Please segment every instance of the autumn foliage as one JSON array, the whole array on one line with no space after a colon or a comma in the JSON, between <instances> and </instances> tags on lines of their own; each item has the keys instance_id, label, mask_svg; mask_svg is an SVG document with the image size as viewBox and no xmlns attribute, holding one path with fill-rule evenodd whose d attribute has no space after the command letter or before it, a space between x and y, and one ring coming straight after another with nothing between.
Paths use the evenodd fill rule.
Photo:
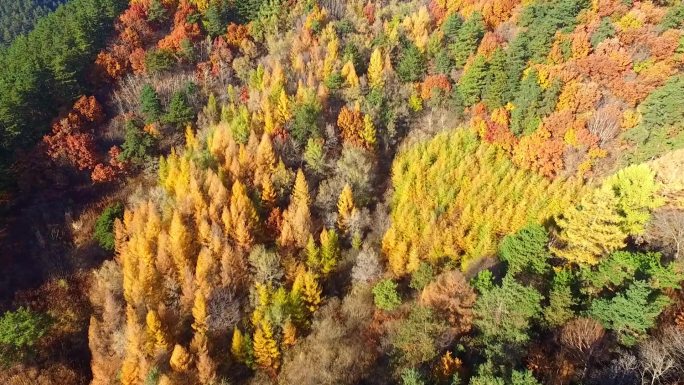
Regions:
<instances>
[{"instance_id":1,"label":"autumn foliage","mask_svg":"<svg viewBox=\"0 0 684 385\"><path fill-rule=\"evenodd\" d=\"M500 147L481 143L472 132L462 129L452 133L442 134L398 156L394 163L392 176L395 192L395 199L392 212L393 221L383 240L383 249L388 256L391 270L397 277L415 271L421 261L437 263L442 257L458 261L465 266L494 251L498 240L497 235L517 231L529 220L541 221L558 213L571 202L579 191L579 181L567 180L550 181L535 173L516 168ZM422 163L417 159L435 159L430 164ZM432 216L435 211L442 213L438 216ZM427 203L433 209L425 209Z\"/></svg>"},{"instance_id":2,"label":"autumn foliage","mask_svg":"<svg viewBox=\"0 0 684 385\"><path fill-rule=\"evenodd\" d=\"M447 76L442 74L427 76L421 85L421 89L420 94L423 100L427 100L431 98L436 92L440 92L444 95L448 95L451 90L451 84Z\"/></svg>"},{"instance_id":3,"label":"autumn foliage","mask_svg":"<svg viewBox=\"0 0 684 385\"><path fill-rule=\"evenodd\" d=\"M101 107L94 96L88 97L84 96L77 100L72 109L65 117L53 125L52 134L44 136L43 141L47 147L47 152L50 157L56 160L63 160L79 170L86 170L95 167L98 156L96 150L95 138L94 134L96 126L102 121L104 117Z\"/></svg>"},{"instance_id":4,"label":"autumn foliage","mask_svg":"<svg viewBox=\"0 0 684 385\"><path fill-rule=\"evenodd\" d=\"M143 70L142 61L140 56L146 46L150 42L154 35L154 31L152 26L148 20L148 4L134 3L120 16L115 27L117 33L117 37L114 43L109 45L107 49L100 52L97 57L95 64L96 70L98 70L107 78L113 80L119 79L132 69L138 73Z\"/></svg>"},{"instance_id":5,"label":"autumn foliage","mask_svg":"<svg viewBox=\"0 0 684 385\"><path fill-rule=\"evenodd\" d=\"M201 37L201 32L200 25L196 22L191 22L191 17L197 12L193 5L186 0L181 0L175 13L173 19L173 26L171 32L161 40L157 44L160 49L166 49L177 52L183 49L182 45L184 42L191 43Z\"/></svg>"},{"instance_id":6,"label":"autumn foliage","mask_svg":"<svg viewBox=\"0 0 684 385\"><path fill-rule=\"evenodd\" d=\"M646 363L633 363L630 374L652 383L667 383L649 371L645 348L657 342L662 310L676 296L681 279L668 262L679 249L664 245L661 219L681 205L682 191L672 158L630 166L684 145L680 96L684 43L678 8L661 2L485 0L410 2L135 0L116 21L115 34L94 61L94 81L106 80L114 91L106 107L122 111L103 131L105 113L94 97L81 97L42 140L42 147L54 162L82 171L114 193L125 192L125 214L113 224L114 256L94 272L91 293L93 313L88 332L94 385L158 383L162 385L238 383L351 384L372 377L385 382L412 384L476 384L599 383L623 364L617 357L628 351ZM643 247L668 253L633 253Z\"/></svg>"}]
</instances>

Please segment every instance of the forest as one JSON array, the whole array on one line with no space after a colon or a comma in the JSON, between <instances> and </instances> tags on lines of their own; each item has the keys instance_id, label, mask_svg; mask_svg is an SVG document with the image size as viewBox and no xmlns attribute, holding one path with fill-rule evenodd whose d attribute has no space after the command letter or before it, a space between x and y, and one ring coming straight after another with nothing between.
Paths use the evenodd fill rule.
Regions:
<instances>
[{"instance_id":1,"label":"forest","mask_svg":"<svg viewBox=\"0 0 684 385\"><path fill-rule=\"evenodd\" d=\"M5 1L0 4L0 47L9 44L16 36L26 33L31 30L36 21L40 18L48 14L65 1L61 0L15 0L13 1Z\"/></svg>"},{"instance_id":2,"label":"forest","mask_svg":"<svg viewBox=\"0 0 684 385\"><path fill-rule=\"evenodd\" d=\"M0 383L11 385L675 385L684 384L684 4L676 0L88 0L24 1L0 3L0 262Z\"/></svg>"}]
</instances>

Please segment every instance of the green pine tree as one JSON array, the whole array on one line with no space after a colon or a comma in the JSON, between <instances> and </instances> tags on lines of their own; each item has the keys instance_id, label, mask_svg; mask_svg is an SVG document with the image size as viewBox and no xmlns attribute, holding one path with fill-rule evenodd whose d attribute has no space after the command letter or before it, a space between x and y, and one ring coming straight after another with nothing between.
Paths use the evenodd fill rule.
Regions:
<instances>
[{"instance_id":1,"label":"green pine tree","mask_svg":"<svg viewBox=\"0 0 684 385\"><path fill-rule=\"evenodd\" d=\"M115 244L114 229L114 223L117 218L122 218L124 213L124 206L118 202L108 206L97 219L93 236L100 246L107 251L114 251Z\"/></svg>"},{"instance_id":2,"label":"green pine tree","mask_svg":"<svg viewBox=\"0 0 684 385\"><path fill-rule=\"evenodd\" d=\"M168 14L166 9L160 0L152 0L147 11L148 19L150 22L157 23L162 23L168 19Z\"/></svg>"},{"instance_id":3,"label":"green pine tree","mask_svg":"<svg viewBox=\"0 0 684 385\"><path fill-rule=\"evenodd\" d=\"M183 91L176 91L172 96L168 108L168 112L164 118L164 122L180 128L192 122L195 116L193 109L188 103L186 93Z\"/></svg>"},{"instance_id":4,"label":"green pine tree","mask_svg":"<svg viewBox=\"0 0 684 385\"><path fill-rule=\"evenodd\" d=\"M454 12L449 15L444 21L441 28L443 33L446 40L451 43L455 42L458 36L458 33L461 28L463 24L463 20L458 13Z\"/></svg>"},{"instance_id":5,"label":"green pine tree","mask_svg":"<svg viewBox=\"0 0 684 385\"><path fill-rule=\"evenodd\" d=\"M498 48L492 55L488 65L488 74L485 87L483 94L483 100L491 110L505 105L509 99L509 92L508 88L509 84L506 55L503 50Z\"/></svg>"},{"instance_id":6,"label":"green pine tree","mask_svg":"<svg viewBox=\"0 0 684 385\"><path fill-rule=\"evenodd\" d=\"M616 31L613 25L611 19L608 17L604 17L601 22L599 26L596 30L592 35L590 40L593 47L596 48L600 43L606 39L611 38L616 35Z\"/></svg>"},{"instance_id":7,"label":"green pine tree","mask_svg":"<svg viewBox=\"0 0 684 385\"><path fill-rule=\"evenodd\" d=\"M573 309L577 304L577 300L572 290L572 286L576 277L569 269L558 271L554 276L551 284L551 288L548 295L549 304L543 310L544 319L549 326L554 327L561 326L575 316Z\"/></svg>"},{"instance_id":8,"label":"green pine tree","mask_svg":"<svg viewBox=\"0 0 684 385\"><path fill-rule=\"evenodd\" d=\"M146 84L143 88L140 95L140 109L147 123L151 123L159 121L161 119L163 112L161 102L156 91L150 84Z\"/></svg>"},{"instance_id":9,"label":"green pine tree","mask_svg":"<svg viewBox=\"0 0 684 385\"><path fill-rule=\"evenodd\" d=\"M229 10L228 3L223 1L212 1L202 16L202 23L208 34L212 37L216 37L225 33L228 21L230 15Z\"/></svg>"},{"instance_id":10,"label":"green pine tree","mask_svg":"<svg viewBox=\"0 0 684 385\"><path fill-rule=\"evenodd\" d=\"M503 261L507 262L508 269L507 274L516 274L525 270L531 271L540 274L544 273L549 267L547 261L549 257L549 252L547 248L548 238L548 233L543 226L536 224L531 224L513 234L506 236L502 241L499 248L499 255Z\"/></svg>"},{"instance_id":11,"label":"green pine tree","mask_svg":"<svg viewBox=\"0 0 684 385\"><path fill-rule=\"evenodd\" d=\"M424 75L426 68L425 60L422 53L420 51L412 42L406 42L401 52L396 70L397 74L403 83L419 81Z\"/></svg>"},{"instance_id":12,"label":"green pine tree","mask_svg":"<svg viewBox=\"0 0 684 385\"><path fill-rule=\"evenodd\" d=\"M450 47L454 57L457 68L462 68L471 54L475 52L485 32L485 25L481 14L475 11L468 20L466 20L458 31L458 33L454 42Z\"/></svg>"},{"instance_id":13,"label":"green pine tree","mask_svg":"<svg viewBox=\"0 0 684 385\"><path fill-rule=\"evenodd\" d=\"M0 318L0 364L9 364L18 360L25 356L38 341L48 333L53 321L47 316L43 314L34 312L25 308L21 307L15 311L6 311Z\"/></svg>"},{"instance_id":14,"label":"green pine tree","mask_svg":"<svg viewBox=\"0 0 684 385\"><path fill-rule=\"evenodd\" d=\"M487 64L484 56L478 54L461 78L458 85L458 91L465 105L468 106L475 104L481 100L481 93L486 81L487 75Z\"/></svg>"},{"instance_id":15,"label":"green pine tree","mask_svg":"<svg viewBox=\"0 0 684 385\"><path fill-rule=\"evenodd\" d=\"M541 122L541 115L539 111L541 108L543 96L543 90L539 84L536 71L532 71L520 82L520 89L517 93L513 103L515 107L511 113L511 131L516 135L532 134L538 127Z\"/></svg>"},{"instance_id":16,"label":"green pine tree","mask_svg":"<svg viewBox=\"0 0 684 385\"><path fill-rule=\"evenodd\" d=\"M141 129L135 121L130 120L125 123L125 131L124 142L122 145L122 151L120 155L120 160L127 161L137 164L143 164L148 159L154 145L155 139L149 134Z\"/></svg>"},{"instance_id":17,"label":"green pine tree","mask_svg":"<svg viewBox=\"0 0 684 385\"><path fill-rule=\"evenodd\" d=\"M635 281L625 292L617 294L614 298L594 300L590 309L590 315L602 323L604 327L615 332L620 342L627 346L632 346L645 336L648 329L654 326L657 318L664 309L670 302L667 296L655 293L645 281Z\"/></svg>"},{"instance_id":18,"label":"green pine tree","mask_svg":"<svg viewBox=\"0 0 684 385\"><path fill-rule=\"evenodd\" d=\"M478 339L484 347L485 353L490 358L507 356L511 360L521 358L513 356L514 351L522 355L521 347L530 340L529 331L533 319L538 318L541 314L541 305L542 295L532 287L522 285L507 275L500 286L496 286L480 294L473 310L476 316L474 323L479 331Z\"/></svg>"}]
</instances>

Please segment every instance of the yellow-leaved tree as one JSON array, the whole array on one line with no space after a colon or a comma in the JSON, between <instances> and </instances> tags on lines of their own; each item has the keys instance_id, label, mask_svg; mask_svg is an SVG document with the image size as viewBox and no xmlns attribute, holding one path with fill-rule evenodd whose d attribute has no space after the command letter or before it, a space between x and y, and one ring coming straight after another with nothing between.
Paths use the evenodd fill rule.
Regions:
<instances>
[{"instance_id":1,"label":"yellow-leaved tree","mask_svg":"<svg viewBox=\"0 0 684 385\"><path fill-rule=\"evenodd\" d=\"M259 185L266 177L270 178L275 170L278 163L278 159L273 149L271 138L265 131L257 148L256 157L256 165L254 177L255 185Z\"/></svg>"},{"instance_id":2,"label":"yellow-leaved tree","mask_svg":"<svg viewBox=\"0 0 684 385\"><path fill-rule=\"evenodd\" d=\"M176 343L172 352L169 362L171 367L174 371L182 373L187 372L190 368L192 364L193 360L192 356L188 350L182 346Z\"/></svg>"},{"instance_id":3,"label":"yellow-leaved tree","mask_svg":"<svg viewBox=\"0 0 684 385\"><path fill-rule=\"evenodd\" d=\"M309 271L302 270L297 275L293 283L292 290L293 296L300 297L306 306L308 311L311 313L315 312L318 308L321 302L321 296L322 292L319 285L315 274Z\"/></svg>"},{"instance_id":4,"label":"yellow-leaved tree","mask_svg":"<svg viewBox=\"0 0 684 385\"><path fill-rule=\"evenodd\" d=\"M337 207L338 209L338 217L337 221L338 227L343 234L347 233L349 226L349 222L353 213L357 210L355 206L352 189L350 185L346 184L343 189L338 199Z\"/></svg>"},{"instance_id":5,"label":"yellow-leaved tree","mask_svg":"<svg viewBox=\"0 0 684 385\"><path fill-rule=\"evenodd\" d=\"M367 114L364 117L364 124L363 129L360 134L362 140L365 148L370 149L375 148L377 141L377 132L371 116Z\"/></svg>"},{"instance_id":6,"label":"yellow-leaved tree","mask_svg":"<svg viewBox=\"0 0 684 385\"><path fill-rule=\"evenodd\" d=\"M173 213L171 222L169 227L170 253L172 257L179 276L183 276L189 268L191 264L192 244L192 239L189 228L185 224L181 215L176 209Z\"/></svg>"},{"instance_id":7,"label":"yellow-leaved tree","mask_svg":"<svg viewBox=\"0 0 684 385\"><path fill-rule=\"evenodd\" d=\"M599 262L601 257L623 247L628 236L641 234L650 217L651 211L661 205L663 201L658 194L659 187L655 179L655 172L646 165L635 165L626 168L609 177L596 189L576 206L571 206L555 220L560 228L557 245L550 247L554 253L572 263L595 265Z\"/></svg>"},{"instance_id":8,"label":"yellow-leaved tree","mask_svg":"<svg viewBox=\"0 0 684 385\"><path fill-rule=\"evenodd\" d=\"M229 216L223 218L226 231L231 234L236 244L244 249L248 249L253 244L254 240L253 235L258 224L258 216L255 208L247 193L246 187L238 179L233 184L230 202Z\"/></svg>"},{"instance_id":9,"label":"yellow-leaved tree","mask_svg":"<svg viewBox=\"0 0 684 385\"><path fill-rule=\"evenodd\" d=\"M617 202L612 192L607 189L600 189L581 201L579 205L570 207L557 219L557 223L560 228L559 239L560 247L552 247L551 250L560 257L574 263L596 265L599 261L599 257L624 247L627 234L622 230L621 225L622 218L615 210Z\"/></svg>"},{"instance_id":10,"label":"yellow-leaved tree","mask_svg":"<svg viewBox=\"0 0 684 385\"><path fill-rule=\"evenodd\" d=\"M248 351L247 342L244 335L237 326L235 326L233 332L231 343L231 354L238 362L242 363L246 363L248 356Z\"/></svg>"},{"instance_id":11,"label":"yellow-leaved tree","mask_svg":"<svg viewBox=\"0 0 684 385\"><path fill-rule=\"evenodd\" d=\"M155 349L164 350L168 349L169 345L168 340L161 321L156 311L150 310L147 314L146 318L146 322L150 339L150 351Z\"/></svg>"},{"instance_id":12,"label":"yellow-leaved tree","mask_svg":"<svg viewBox=\"0 0 684 385\"><path fill-rule=\"evenodd\" d=\"M297 339L297 331L296 327L292 321L288 318L283 326L283 344L286 346L292 346L296 343Z\"/></svg>"},{"instance_id":13,"label":"yellow-leaved tree","mask_svg":"<svg viewBox=\"0 0 684 385\"><path fill-rule=\"evenodd\" d=\"M341 74L345 79L346 85L352 88L359 87L360 82L353 63L350 59L346 64L342 67Z\"/></svg>"},{"instance_id":14,"label":"yellow-leaved tree","mask_svg":"<svg viewBox=\"0 0 684 385\"><path fill-rule=\"evenodd\" d=\"M253 339L253 346L254 356L256 364L274 374L279 368L280 351L276 340L274 339L272 327L268 320L264 319L259 324L255 331Z\"/></svg>"},{"instance_id":15,"label":"yellow-leaved tree","mask_svg":"<svg viewBox=\"0 0 684 385\"><path fill-rule=\"evenodd\" d=\"M289 206L283 215L283 219L282 228L279 240L280 247L293 247L304 248L311 233L311 229L312 225L311 220L309 187L303 172L299 169L296 176L294 188L291 197Z\"/></svg>"},{"instance_id":16,"label":"yellow-leaved tree","mask_svg":"<svg viewBox=\"0 0 684 385\"><path fill-rule=\"evenodd\" d=\"M335 268L340 257L339 237L334 229L322 229L320 236L320 271L325 275L331 273Z\"/></svg>"},{"instance_id":17,"label":"yellow-leaved tree","mask_svg":"<svg viewBox=\"0 0 684 385\"><path fill-rule=\"evenodd\" d=\"M369 85L373 88L381 88L385 85L384 74L384 62L382 54L380 49L376 48L371 55L370 62L367 75Z\"/></svg>"},{"instance_id":18,"label":"yellow-leaved tree","mask_svg":"<svg viewBox=\"0 0 684 385\"><path fill-rule=\"evenodd\" d=\"M195 297L194 304L192 309L193 321L192 327L195 333L204 335L207 331L207 309L206 300L200 289L195 292Z\"/></svg>"}]
</instances>

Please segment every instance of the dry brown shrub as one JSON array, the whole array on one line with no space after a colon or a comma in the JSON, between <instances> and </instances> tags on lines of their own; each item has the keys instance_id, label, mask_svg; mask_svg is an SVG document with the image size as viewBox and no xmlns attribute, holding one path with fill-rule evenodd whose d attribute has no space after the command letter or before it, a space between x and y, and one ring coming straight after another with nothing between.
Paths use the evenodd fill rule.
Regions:
<instances>
[{"instance_id":1,"label":"dry brown shrub","mask_svg":"<svg viewBox=\"0 0 684 385\"><path fill-rule=\"evenodd\" d=\"M585 356L591 353L601 341L605 335L605 330L599 322L590 318L577 318L565 324L561 331L560 340L561 344L575 353L579 355Z\"/></svg>"},{"instance_id":2,"label":"dry brown shrub","mask_svg":"<svg viewBox=\"0 0 684 385\"><path fill-rule=\"evenodd\" d=\"M86 379L79 375L71 368L63 364L55 364L43 369L32 367L25 367L21 366L6 370L3 370L0 374L0 383L7 385L83 385L87 383Z\"/></svg>"},{"instance_id":3,"label":"dry brown shrub","mask_svg":"<svg viewBox=\"0 0 684 385\"><path fill-rule=\"evenodd\" d=\"M447 319L456 334L460 334L467 333L472 328L473 314L472 307L474 306L476 298L476 294L467 281L465 277L460 271L455 270L446 272L437 277L436 280L424 288L420 296L420 302L425 305L432 308L438 313Z\"/></svg>"}]
</instances>

